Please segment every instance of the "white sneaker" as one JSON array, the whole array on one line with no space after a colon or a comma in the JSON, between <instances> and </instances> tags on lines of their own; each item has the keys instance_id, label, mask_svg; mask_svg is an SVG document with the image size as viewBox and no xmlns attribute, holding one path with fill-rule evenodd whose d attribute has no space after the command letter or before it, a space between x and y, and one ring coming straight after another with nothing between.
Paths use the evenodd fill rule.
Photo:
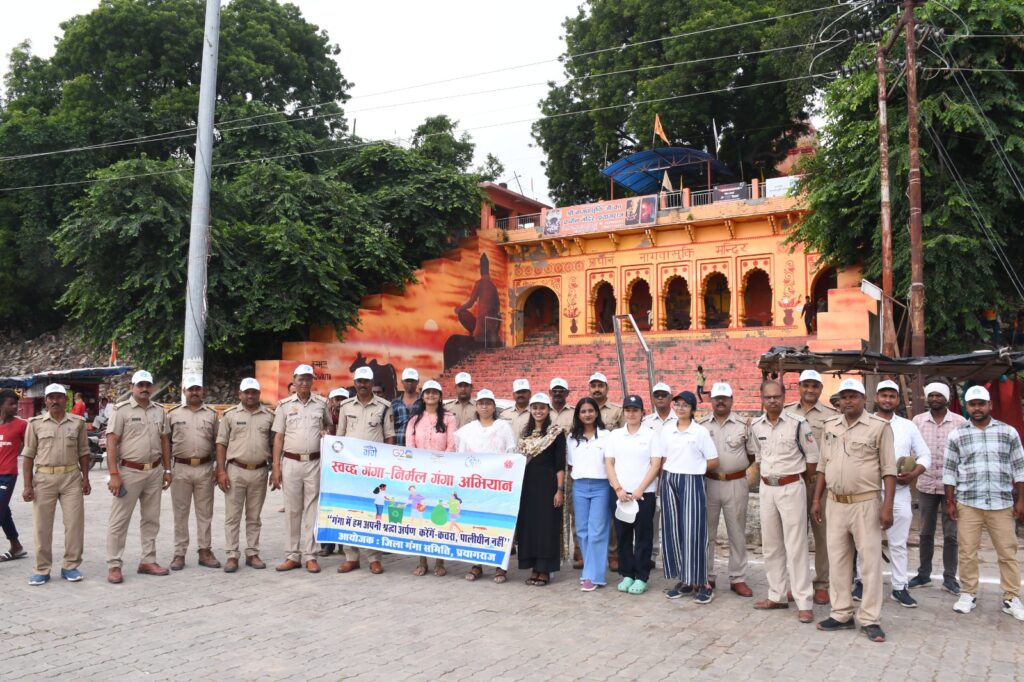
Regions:
<instances>
[{"instance_id":1,"label":"white sneaker","mask_svg":"<svg viewBox=\"0 0 1024 682\"><path fill-rule=\"evenodd\" d=\"M974 596L967 593L961 593L958 601L954 604L953 609L958 612L966 614L971 612L976 606L976 599ZM1004 602L1004 610L1006 609L1005 605L1010 602Z\"/></svg>"},{"instance_id":2,"label":"white sneaker","mask_svg":"<svg viewBox=\"0 0 1024 682\"><path fill-rule=\"evenodd\" d=\"M1003 612L1013 616L1016 620L1024 621L1024 605L1017 596L1010 600L1004 600L1002 603L1002 610Z\"/></svg>"}]
</instances>

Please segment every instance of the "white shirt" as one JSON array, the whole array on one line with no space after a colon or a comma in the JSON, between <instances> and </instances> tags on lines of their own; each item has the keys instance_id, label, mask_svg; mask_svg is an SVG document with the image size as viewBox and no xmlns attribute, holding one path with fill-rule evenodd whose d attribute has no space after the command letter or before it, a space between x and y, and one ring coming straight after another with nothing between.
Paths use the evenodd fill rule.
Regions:
<instances>
[{"instance_id":1,"label":"white shirt","mask_svg":"<svg viewBox=\"0 0 1024 682\"><path fill-rule=\"evenodd\" d=\"M662 419L658 414L656 410L643 417L642 424L647 425L656 432L660 432L665 424L677 422L677 416L674 411L670 409L668 417Z\"/></svg>"},{"instance_id":2,"label":"white shirt","mask_svg":"<svg viewBox=\"0 0 1024 682\"><path fill-rule=\"evenodd\" d=\"M567 463L572 467L571 476L573 480L586 479L600 479L607 480L607 473L605 467L605 449L610 440L610 433L603 429L598 429L595 437L589 440L583 438L578 442L571 436L567 436L567 451L566 455Z\"/></svg>"},{"instance_id":3,"label":"white shirt","mask_svg":"<svg viewBox=\"0 0 1024 682\"><path fill-rule=\"evenodd\" d=\"M707 473L707 461L718 457L714 443L708 430L697 422L692 421L684 431L679 431L677 422L662 429L654 446L652 457L664 457L663 470L669 473L699 475Z\"/></svg>"},{"instance_id":4,"label":"white shirt","mask_svg":"<svg viewBox=\"0 0 1024 682\"><path fill-rule=\"evenodd\" d=\"M477 420L471 421L456 431L455 435L457 452L482 453L501 453L514 452L517 444L517 440L513 432L511 424L508 420L496 419L490 426L485 427Z\"/></svg>"},{"instance_id":5,"label":"white shirt","mask_svg":"<svg viewBox=\"0 0 1024 682\"><path fill-rule=\"evenodd\" d=\"M633 492L640 485L650 469L652 447L657 437L655 430L641 424L636 433L630 434L627 426L614 430L605 449L605 458L614 460L614 470L619 483L626 492ZM652 480L643 492L656 492L656 480Z\"/></svg>"},{"instance_id":6,"label":"white shirt","mask_svg":"<svg viewBox=\"0 0 1024 682\"><path fill-rule=\"evenodd\" d=\"M918 428L912 421L895 414L889 422L893 431L895 456L897 460L905 456L913 456L920 465L924 466L927 471L931 466L931 453ZM896 484L900 488L908 488L906 484Z\"/></svg>"}]
</instances>

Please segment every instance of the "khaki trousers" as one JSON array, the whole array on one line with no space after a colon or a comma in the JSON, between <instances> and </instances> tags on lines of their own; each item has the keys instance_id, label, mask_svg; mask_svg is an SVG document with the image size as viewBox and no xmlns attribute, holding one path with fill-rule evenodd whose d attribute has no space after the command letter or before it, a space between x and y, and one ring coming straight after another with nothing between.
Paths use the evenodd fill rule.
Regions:
<instances>
[{"instance_id":1,"label":"khaki trousers","mask_svg":"<svg viewBox=\"0 0 1024 682\"><path fill-rule=\"evenodd\" d=\"M248 470L229 464L227 468L229 487L225 495L225 545L227 557L236 559L240 557L239 544L240 523L244 509L246 529L246 557L258 555L261 526L261 513L267 493L268 468Z\"/></svg>"},{"instance_id":2,"label":"khaki trousers","mask_svg":"<svg viewBox=\"0 0 1024 682\"><path fill-rule=\"evenodd\" d=\"M315 536L320 485L320 460L302 462L282 457L282 483L287 529L286 559L305 562L317 559L317 550Z\"/></svg>"},{"instance_id":3,"label":"khaki trousers","mask_svg":"<svg viewBox=\"0 0 1024 682\"><path fill-rule=\"evenodd\" d=\"M194 502L196 512L197 550L210 550L212 543L211 531L214 503L213 461L196 466L175 463L170 490L174 517L174 556L184 556L189 546L189 515Z\"/></svg>"},{"instance_id":4,"label":"khaki trousers","mask_svg":"<svg viewBox=\"0 0 1024 682\"><path fill-rule=\"evenodd\" d=\"M768 597L772 602L787 604L787 585L791 589L798 609L810 611L813 607L813 592L809 564L806 518L806 487L800 482L782 486L770 486L762 482L760 489L760 515L763 551L769 590Z\"/></svg>"},{"instance_id":5,"label":"khaki trousers","mask_svg":"<svg viewBox=\"0 0 1024 682\"><path fill-rule=\"evenodd\" d=\"M745 571L747 567L746 542L746 525L749 487L746 477L731 481L706 480L708 535L708 566L709 580L715 580L715 548L720 516L724 514L730 551L728 566L728 572L730 584L745 582Z\"/></svg>"},{"instance_id":6,"label":"khaki trousers","mask_svg":"<svg viewBox=\"0 0 1024 682\"><path fill-rule=\"evenodd\" d=\"M34 533L36 552L35 574L49 575L52 565L52 541L56 506L59 500L62 513L65 534L63 568L68 570L78 568L82 561L84 538L84 499L81 474L78 470L62 474L35 473L33 479L34 499L33 503Z\"/></svg>"},{"instance_id":7,"label":"khaki trousers","mask_svg":"<svg viewBox=\"0 0 1024 682\"><path fill-rule=\"evenodd\" d=\"M822 522L819 524L810 517L810 506L813 500L815 477L812 476L806 490L807 503L807 512L814 540L814 546L815 572L813 582L814 590L829 589L829 557L827 544L827 520L826 515L828 504L827 494L822 496L821 505Z\"/></svg>"},{"instance_id":8,"label":"khaki trousers","mask_svg":"<svg viewBox=\"0 0 1024 682\"><path fill-rule=\"evenodd\" d=\"M121 480L127 492L124 497L115 497L112 502L108 526L107 549L107 563L109 568L122 567L123 563L122 558L129 524L137 503L140 508L140 542L141 548L140 563L156 563L156 540L160 526L160 509L163 481L163 469L159 465L148 471L141 471L124 467L120 468Z\"/></svg>"},{"instance_id":9,"label":"khaki trousers","mask_svg":"<svg viewBox=\"0 0 1024 682\"><path fill-rule=\"evenodd\" d=\"M986 529L997 553L1003 599L1007 600L1019 596L1021 581L1019 565L1016 558L1018 545L1016 535L1012 507L998 510L985 510L957 503L958 515L959 568L962 592L977 597L979 584L978 554L982 528Z\"/></svg>"},{"instance_id":10,"label":"khaki trousers","mask_svg":"<svg viewBox=\"0 0 1024 682\"><path fill-rule=\"evenodd\" d=\"M831 617L840 622L848 622L854 615L854 603L852 599L852 589L855 548L860 559L863 585L863 597L856 615L861 626L880 623L880 614L883 601L881 544L882 534L879 518L882 500L876 498L867 501L848 504L840 503L830 500L827 528L828 551L830 562L830 599L832 606Z\"/></svg>"}]
</instances>

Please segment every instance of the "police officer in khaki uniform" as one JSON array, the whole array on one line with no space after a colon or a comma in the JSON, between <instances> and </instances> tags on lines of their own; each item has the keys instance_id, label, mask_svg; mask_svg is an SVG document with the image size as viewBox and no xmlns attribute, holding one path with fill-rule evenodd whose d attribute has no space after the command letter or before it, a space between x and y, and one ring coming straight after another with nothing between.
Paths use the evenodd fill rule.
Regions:
<instances>
[{"instance_id":1,"label":"police officer in khaki uniform","mask_svg":"<svg viewBox=\"0 0 1024 682\"><path fill-rule=\"evenodd\" d=\"M590 396L598 403L602 420L606 429L611 431L624 425L624 419L621 405L608 401L608 394L609 385L606 376L600 372L595 372L589 379Z\"/></svg>"},{"instance_id":2,"label":"police officer in khaki uniform","mask_svg":"<svg viewBox=\"0 0 1024 682\"><path fill-rule=\"evenodd\" d=\"M460 428L476 418L475 401L471 398L472 390L472 379L470 374L466 372L459 372L455 378L456 399L445 401L444 406L446 411L451 412L456 418L457 427Z\"/></svg>"},{"instance_id":3,"label":"police officer in khaki uniform","mask_svg":"<svg viewBox=\"0 0 1024 682\"><path fill-rule=\"evenodd\" d=\"M716 469L705 474L707 507L709 582L715 587L714 555L720 515L724 514L730 550L728 570L731 591L742 597L753 597L753 592L744 580L747 567L746 544L746 525L749 488L745 472L758 454L758 441L753 436L746 422L731 414L733 394L730 384L722 382L713 384L710 395L713 412L698 421L709 431L721 461Z\"/></svg>"},{"instance_id":4,"label":"police officer in khaki uniform","mask_svg":"<svg viewBox=\"0 0 1024 682\"><path fill-rule=\"evenodd\" d=\"M109 519L107 543L108 582L116 584L123 582L122 559L128 528L137 503L140 508L141 557L137 573L162 576L169 574L169 570L156 563L156 540L160 525L160 507L162 491L168 488L173 480L169 456L162 452L161 438L164 431L164 409L150 400L154 380L148 371L138 370L132 377L131 397L115 406L107 432L107 464L110 477L108 488L113 496Z\"/></svg>"},{"instance_id":5,"label":"police officer in khaki uniform","mask_svg":"<svg viewBox=\"0 0 1024 682\"><path fill-rule=\"evenodd\" d=\"M239 392L240 404L228 409L223 416L216 438L217 476L218 485L225 494L225 538L227 558L224 567L224 572L231 573L238 571L240 553L238 548L241 517L244 511L246 530L245 564L255 569L265 569L267 564L259 557L261 522L261 512L266 498L269 461L272 455L274 413L260 403L260 384L255 378L246 378L241 381Z\"/></svg>"},{"instance_id":6,"label":"police officer in khaki uniform","mask_svg":"<svg viewBox=\"0 0 1024 682\"><path fill-rule=\"evenodd\" d=\"M551 380L549 386L549 393L552 405L550 414L553 423L562 427L567 433L571 430L575 411L574 406L567 403L567 399L570 391L567 381L559 376ZM567 491L566 498L567 507L571 499L571 496ZM570 481L567 475L566 482ZM517 439L521 434L516 434Z\"/></svg>"},{"instance_id":7,"label":"police officer in khaki uniform","mask_svg":"<svg viewBox=\"0 0 1024 682\"><path fill-rule=\"evenodd\" d=\"M82 561L84 538L84 496L91 492L89 477L90 456L85 423L81 417L66 412L67 396L65 387L59 384L47 385L44 393L47 411L28 420L23 453L23 500L33 503L34 533L36 556L35 572L28 582L35 586L49 581L52 562L52 539L56 504L60 503L65 531L64 554L61 577L70 582L83 580L79 567Z\"/></svg>"},{"instance_id":8,"label":"police officer in khaki uniform","mask_svg":"<svg viewBox=\"0 0 1024 682\"><path fill-rule=\"evenodd\" d=\"M516 404L502 411L499 418L511 422L513 433L517 439L523 437L523 432L529 422L530 417L529 402L531 395L529 381L524 378L513 380L513 396Z\"/></svg>"},{"instance_id":9,"label":"police officer in khaki uniform","mask_svg":"<svg viewBox=\"0 0 1024 682\"><path fill-rule=\"evenodd\" d=\"M791 587L798 611L798 620L803 623L813 623L813 589L808 563L807 509L805 477L814 477L819 459L819 449L813 433L805 419L784 410L784 388L781 382L771 379L762 384L761 395L764 414L752 424L752 430L759 443L760 451L757 459L761 474L759 506L763 548L769 592L768 599L755 603L757 609L788 609L787 582Z\"/></svg>"},{"instance_id":10,"label":"police officer in khaki uniform","mask_svg":"<svg viewBox=\"0 0 1024 682\"><path fill-rule=\"evenodd\" d=\"M356 370L354 377L356 396L343 402L340 411L337 435L351 437L369 441L395 444L396 438L393 416L389 402L373 395L373 375L370 367L361 367ZM360 568L359 548L346 545L344 549L346 560L338 568L338 573L346 573ZM375 574L383 573L383 568L381 563L382 553L378 550L367 550L370 561L370 571Z\"/></svg>"},{"instance_id":11,"label":"police officer in khaki uniform","mask_svg":"<svg viewBox=\"0 0 1024 682\"><path fill-rule=\"evenodd\" d=\"M191 374L184 378L182 385L187 404L174 407L166 414L162 444L163 450L172 458L174 475L170 490L174 517L174 555L169 566L170 570L182 570L185 565L185 554L190 541L188 524L191 508L195 501L198 559L199 566L219 569L221 565L211 550L212 540L211 530L214 504L214 446L217 429L217 413L203 403L204 391L201 375Z\"/></svg>"},{"instance_id":12,"label":"police officer in khaki uniform","mask_svg":"<svg viewBox=\"0 0 1024 682\"><path fill-rule=\"evenodd\" d=\"M830 631L855 628L852 585L855 548L861 559L863 597L856 615L862 630L873 642L886 641L879 623L882 604L882 532L892 526L896 473L894 439L891 426L886 420L867 413L864 386L858 380L846 379L839 386L841 415L826 421L821 457L811 514L821 521L821 500L827 488L829 500L828 547L830 562L830 594L832 607L831 616L817 625L819 630ZM879 493L884 484L884 499Z\"/></svg>"},{"instance_id":13,"label":"police officer in khaki uniform","mask_svg":"<svg viewBox=\"0 0 1024 682\"><path fill-rule=\"evenodd\" d=\"M295 368L293 376L296 392L278 403L272 427L274 435L272 454L271 488L283 490L287 529L286 559L275 568L280 572L293 570L303 565L309 573L320 573L315 536L317 508L320 488L320 442L323 435L329 432L333 425L326 398L311 392L314 375L312 366L301 364Z\"/></svg>"},{"instance_id":14,"label":"police officer in khaki uniform","mask_svg":"<svg viewBox=\"0 0 1024 682\"><path fill-rule=\"evenodd\" d=\"M812 369L802 371L799 380L799 388L800 400L785 404L785 408L787 412L804 418L810 426L814 438L819 445L823 442L825 421L838 415L837 411L830 405L820 400L823 389L822 376L816 371ZM827 519L827 501L823 497L821 501L822 509L822 520L820 524L811 517L810 524L814 539L815 574L813 581L815 605L827 605L829 601L829 562L826 537ZM810 517L810 506L813 501L815 480L815 476L807 476L807 489L808 515Z\"/></svg>"}]
</instances>

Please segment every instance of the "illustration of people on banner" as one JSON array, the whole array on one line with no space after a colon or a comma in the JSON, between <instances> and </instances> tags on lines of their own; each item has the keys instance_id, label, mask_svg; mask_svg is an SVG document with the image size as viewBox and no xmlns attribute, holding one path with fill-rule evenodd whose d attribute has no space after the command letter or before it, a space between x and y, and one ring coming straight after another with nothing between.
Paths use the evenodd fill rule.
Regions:
<instances>
[{"instance_id":1,"label":"illustration of people on banner","mask_svg":"<svg viewBox=\"0 0 1024 682\"><path fill-rule=\"evenodd\" d=\"M342 544L413 555L455 560L507 568L517 518L526 459L522 455L505 453L460 453L431 451L341 437L326 436L321 443L321 481L316 542Z\"/></svg>"}]
</instances>

